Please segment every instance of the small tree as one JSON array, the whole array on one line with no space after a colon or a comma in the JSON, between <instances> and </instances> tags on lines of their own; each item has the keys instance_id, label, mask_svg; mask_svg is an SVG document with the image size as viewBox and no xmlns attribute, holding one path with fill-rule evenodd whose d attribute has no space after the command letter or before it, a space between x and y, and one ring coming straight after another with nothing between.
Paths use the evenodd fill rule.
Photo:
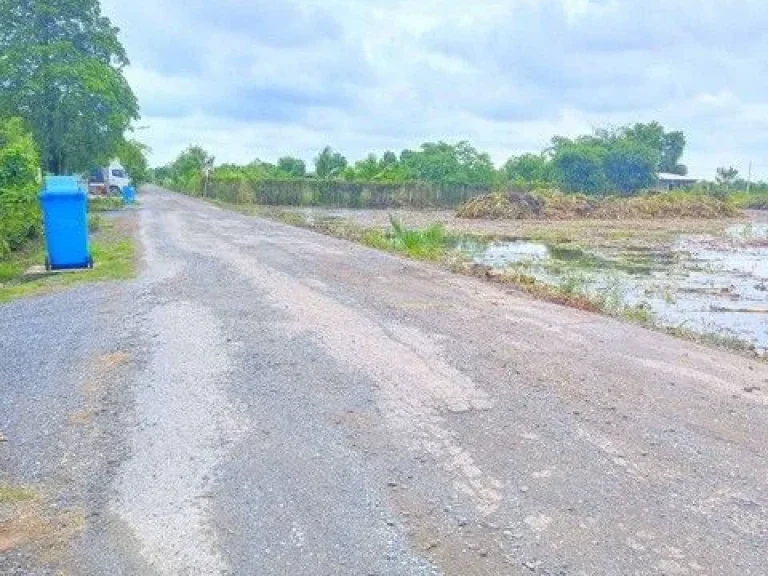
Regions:
<instances>
[{"instance_id":1,"label":"small tree","mask_svg":"<svg viewBox=\"0 0 768 576\"><path fill-rule=\"evenodd\" d=\"M213 166L215 158L199 146L190 146L183 152L179 156L172 165L173 179L174 185L189 192L200 192L207 173Z\"/></svg>"},{"instance_id":2,"label":"small tree","mask_svg":"<svg viewBox=\"0 0 768 576\"><path fill-rule=\"evenodd\" d=\"M726 189L730 189L731 186L737 178L739 174L738 170L733 167L719 167L717 170L716 182L717 180L718 185Z\"/></svg>"},{"instance_id":3,"label":"small tree","mask_svg":"<svg viewBox=\"0 0 768 576\"><path fill-rule=\"evenodd\" d=\"M306 175L306 165L304 161L298 158L292 157L281 157L277 163L277 168L286 175L295 178L304 178Z\"/></svg>"},{"instance_id":4,"label":"small tree","mask_svg":"<svg viewBox=\"0 0 768 576\"><path fill-rule=\"evenodd\" d=\"M347 159L339 153L334 151L330 146L326 146L315 159L315 170L318 178L325 179L341 176L347 165Z\"/></svg>"}]
</instances>

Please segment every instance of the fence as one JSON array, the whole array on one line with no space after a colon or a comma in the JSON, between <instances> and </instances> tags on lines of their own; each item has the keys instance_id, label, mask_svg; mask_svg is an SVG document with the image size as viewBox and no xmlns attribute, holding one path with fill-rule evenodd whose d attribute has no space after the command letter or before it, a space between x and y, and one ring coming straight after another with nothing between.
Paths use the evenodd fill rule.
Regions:
<instances>
[{"instance_id":1,"label":"fence","mask_svg":"<svg viewBox=\"0 0 768 576\"><path fill-rule=\"evenodd\" d=\"M453 208L478 195L489 192L489 188L447 184L439 185L420 182L396 184L314 180L309 179L293 180L253 180L242 178L218 178L213 177L208 185L207 196L234 203L253 203L267 205L343 207L352 208L389 208L402 207L425 208Z\"/></svg>"}]
</instances>

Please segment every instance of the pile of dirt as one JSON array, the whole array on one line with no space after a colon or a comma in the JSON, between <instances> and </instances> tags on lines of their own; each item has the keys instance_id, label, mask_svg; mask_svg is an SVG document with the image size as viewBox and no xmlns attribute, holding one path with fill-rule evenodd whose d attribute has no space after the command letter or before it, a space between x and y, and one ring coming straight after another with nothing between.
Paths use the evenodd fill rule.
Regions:
<instances>
[{"instance_id":1,"label":"pile of dirt","mask_svg":"<svg viewBox=\"0 0 768 576\"><path fill-rule=\"evenodd\" d=\"M510 192L505 194L499 193L486 194L478 196L461 205L457 212L457 217L471 219L488 219L492 220L507 219L527 219L541 217L544 204L541 198L529 193L521 192Z\"/></svg>"},{"instance_id":2,"label":"pile of dirt","mask_svg":"<svg viewBox=\"0 0 768 576\"><path fill-rule=\"evenodd\" d=\"M688 193L653 194L631 197L610 196L601 198L557 192L540 193L516 192L486 194L472 199L459 207L457 214L458 218L495 220L504 219L509 220L532 219L565 220L586 218L612 220L639 219L671 219L688 218L711 219L736 216L739 211L727 201L712 196Z\"/></svg>"},{"instance_id":3,"label":"pile of dirt","mask_svg":"<svg viewBox=\"0 0 768 576\"><path fill-rule=\"evenodd\" d=\"M671 219L688 218L711 219L736 216L739 212L732 205L721 199L711 196L680 193L682 194L663 194L625 198L609 197L601 200L590 217L602 219Z\"/></svg>"}]
</instances>

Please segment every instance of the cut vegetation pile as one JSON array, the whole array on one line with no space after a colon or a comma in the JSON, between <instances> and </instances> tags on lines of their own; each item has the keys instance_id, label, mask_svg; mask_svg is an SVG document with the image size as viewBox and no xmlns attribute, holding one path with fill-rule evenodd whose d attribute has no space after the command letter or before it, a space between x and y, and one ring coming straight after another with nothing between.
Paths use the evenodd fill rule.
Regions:
<instances>
[{"instance_id":1,"label":"cut vegetation pile","mask_svg":"<svg viewBox=\"0 0 768 576\"><path fill-rule=\"evenodd\" d=\"M736 199L737 204L744 209L763 210L768 210L768 193L760 193L758 194L746 194L738 195Z\"/></svg>"},{"instance_id":2,"label":"cut vegetation pile","mask_svg":"<svg viewBox=\"0 0 768 576\"><path fill-rule=\"evenodd\" d=\"M538 194L522 192L496 193L479 196L463 204L457 211L457 217L471 219L511 220L538 219L564 220L586 218L615 220L653 218L657 219L670 218L703 218L712 219L737 215L737 209L729 202L707 195L684 193L656 194L631 197L589 197L582 195L568 195L557 192Z\"/></svg>"}]
</instances>

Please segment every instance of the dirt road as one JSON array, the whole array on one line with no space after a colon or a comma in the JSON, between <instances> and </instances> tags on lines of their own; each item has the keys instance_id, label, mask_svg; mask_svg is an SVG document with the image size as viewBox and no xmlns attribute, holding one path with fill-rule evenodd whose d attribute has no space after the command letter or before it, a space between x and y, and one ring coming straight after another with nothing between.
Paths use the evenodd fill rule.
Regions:
<instances>
[{"instance_id":1,"label":"dirt road","mask_svg":"<svg viewBox=\"0 0 768 576\"><path fill-rule=\"evenodd\" d=\"M136 282L92 287L1 307L0 429L9 441L0 445L0 481L32 485L40 494L33 524L15 524L22 537L0 548L1 574L311 575L504 574L581 575L765 575L768 544L768 366L601 317L528 299L477 281L309 232L224 211L188 198L151 188L141 198L142 273Z\"/></svg>"}]
</instances>

